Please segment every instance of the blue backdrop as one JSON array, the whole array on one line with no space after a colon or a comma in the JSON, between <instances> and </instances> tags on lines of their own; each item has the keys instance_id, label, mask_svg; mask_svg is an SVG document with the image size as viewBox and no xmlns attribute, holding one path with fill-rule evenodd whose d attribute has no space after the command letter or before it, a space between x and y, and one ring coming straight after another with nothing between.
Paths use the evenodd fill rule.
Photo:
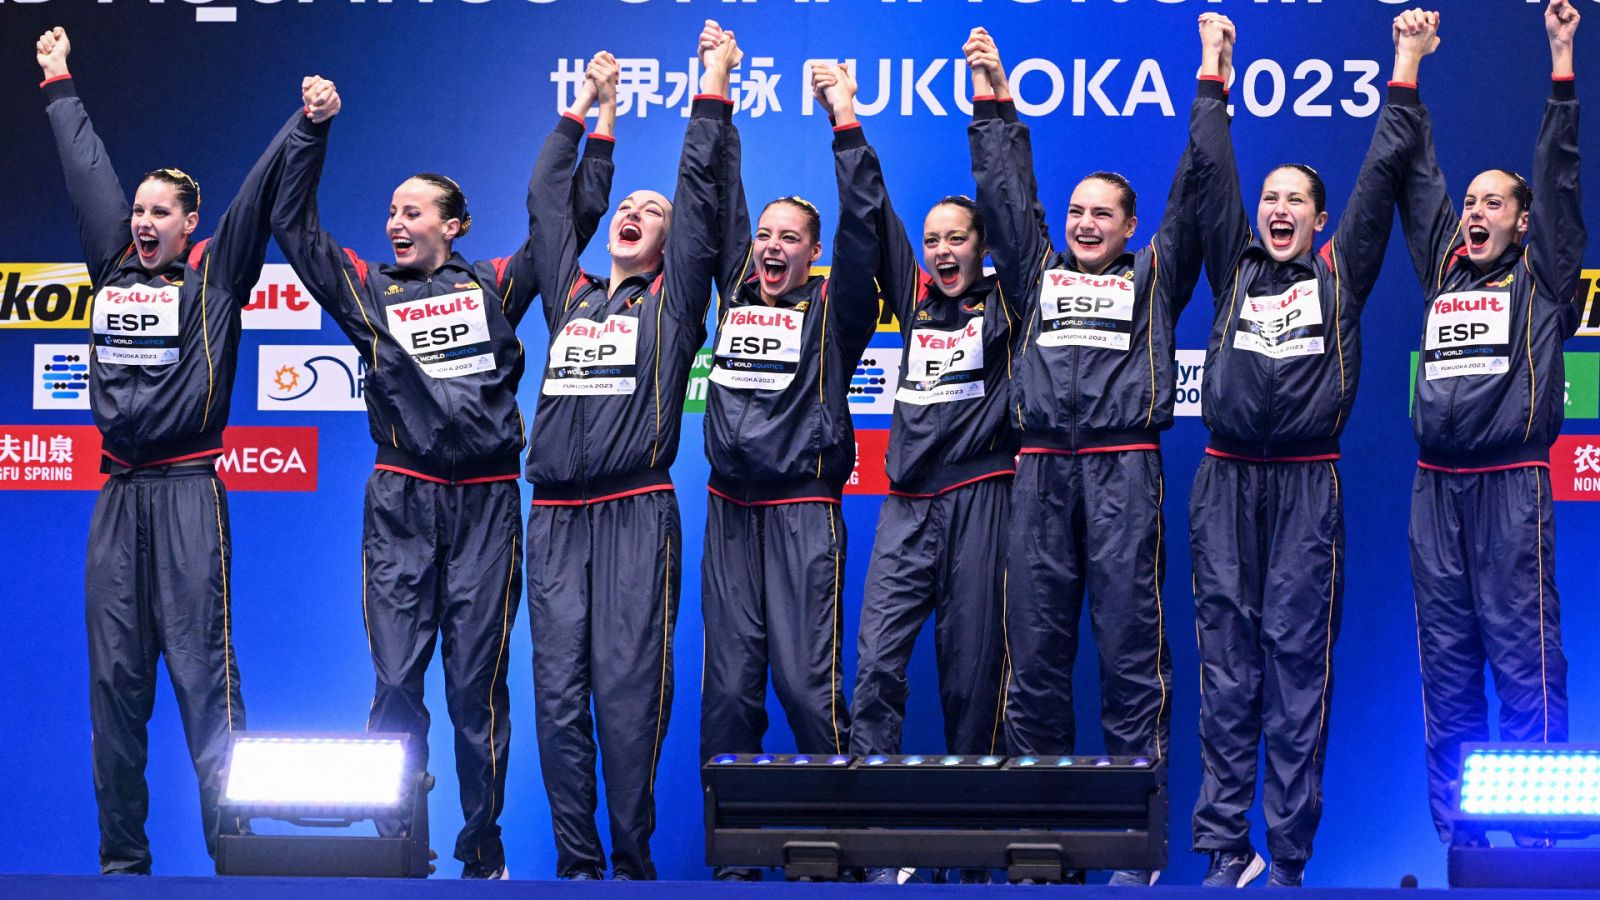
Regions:
<instances>
[{"instance_id":1,"label":"blue backdrop","mask_svg":"<svg viewBox=\"0 0 1600 900\"><path fill-rule=\"evenodd\" d=\"M49 25L68 27L78 88L129 189L140 171L179 164L204 186L201 233L208 233L246 169L297 101L302 74L334 78L344 98L320 195L325 226L344 242L375 261L389 258L383 228L390 190L412 171L451 173L470 197L476 227L458 248L471 259L505 254L522 240L527 170L585 58L602 47L624 58L631 88L618 128L616 200L635 187L669 188L675 170L697 31L708 15L736 30L747 55L738 88L748 193L754 202L793 191L814 199L829 224L836 208L827 121L805 101L804 62L814 57L857 60L868 137L878 146L896 204L913 226L940 195L970 192L960 43L974 24L995 33L1035 133L1041 193L1059 240L1070 188L1091 169L1120 169L1145 196L1141 241L1151 232L1183 142L1199 52L1193 20L1201 11L1224 11L1240 25L1235 131L1248 195L1273 162L1307 160L1324 173L1337 216L1368 140L1390 59L1389 21L1400 8L1384 0L1044 0L742 0L185 0L0 0L0 85L7 136L0 149L9 201L0 246L0 426L88 424L86 411L37 408L35 343L84 344L85 329L18 328L29 307L17 264L77 262L76 230L40 100L31 42ZM1365 376L1341 462L1349 523L1347 585L1325 786L1326 810L1309 879L1319 885L1393 885L1404 871L1442 885L1444 859L1426 814L1420 696L1405 525L1415 454L1407 419L1410 352L1418 345L1421 297L1398 234L1365 316ZM316 428L315 491L234 491L233 629L252 729L359 730L367 715L372 677L359 605L359 507L373 452L364 414L281 404L257 389L264 346L344 344L326 317L316 330L246 330L232 424ZM0 607L11 637L0 667L9 688L0 704L0 867L22 872L91 872L96 866L82 599L82 550L94 494L87 490L0 490L9 561ZM1422 91L1436 118L1441 161L1458 195L1475 172L1491 165L1530 170L1549 60L1538 2L1515 0L1443 1L1443 49L1423 66ZM658 783L657 865L665 878L705 877L696 753L702 631L698 603L705 474L699 415L690 412L676 475L688 543L676 652L678 689ZM1171 882L1197 882L1205 863L1186 849L1198 782L1197 675L1187 542L1187 489L1203 448L1203 427L1191 414L1166 439L1168 554L1167 619L1175 666ZM1600 505L1562 501L1556 509L1575 740L1600 736L1590 693L1600 660L1591 544L1600 538ZM521 622L513 639L511 686L516 727L503 826L513 876L550 877L555 859L532 730L531 642ZM150 734L151 832L158 873L209 872L198 823L196 788L169 689L163 684ZM431 675L434 845L447 852L460 819L438 664ZM855 625L879 498L852 494L844 506L850 534L845 635L853 672ZM914 658L907 751L942 750L929 638ZM1592 358L1572 366L1568 434L1600 433ZM1591 21L1579 32L1579 95L1591 94L1600 10L1598 0L1574 0ZM1085 642L1075 696L1087 726L1099 704L1093 649ZM1203 349L1209 320L1203 295L1179 324L1179 348ZM531 374L541 365L546 334L533 316L523 330ZM775 703L769 749L793 746ZM1585 204L1592 233L1600 236L1600 189ZM1600 339L1579 336L1566 349L1594 353ZM864 405L858 429L888 428ZM1099 747L1096 728L1082 727L1083 752ZM1592 114L1581 143L1600 149ZM1600 268L1600 237L1594 237L1586 265ZM872 346L893 349L899 337L882 331ZM599 241L585 259L605 269Z\"/></svg>"}]
</instances>

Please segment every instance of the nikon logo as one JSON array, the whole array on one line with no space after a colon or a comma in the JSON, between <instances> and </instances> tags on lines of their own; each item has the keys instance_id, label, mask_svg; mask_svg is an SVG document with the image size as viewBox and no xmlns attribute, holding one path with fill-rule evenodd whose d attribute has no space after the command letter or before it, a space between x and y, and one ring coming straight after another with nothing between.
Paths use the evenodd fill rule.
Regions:
<instances>
[{"instance_id":1,"label":"nikon logo","mask_svg":"<svg viewBox=\"0 0 1600 900\"><path fill-rule=\"evenodd\" d=\"M38 263L0 264L0 328L84 328L88 326L88 313L92 292L86 268L80 264Z\"/></svg>"}]
</instances>

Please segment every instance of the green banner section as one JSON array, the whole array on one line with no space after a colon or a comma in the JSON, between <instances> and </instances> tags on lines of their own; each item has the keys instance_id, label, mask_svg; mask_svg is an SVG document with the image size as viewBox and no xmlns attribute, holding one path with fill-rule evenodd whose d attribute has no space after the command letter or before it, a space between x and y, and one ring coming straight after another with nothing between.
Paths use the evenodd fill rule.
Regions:
<instances>
[{"instance_id":1,"label":"green banner section","mask_svg":"<svg viewBox=\"0 0 1600 900\"><path fill-rule=\"evenodd\" d=\"M1565 419L1600 419L1600 353L1588 352L1568 352L1564 354L1565 376ZM1416 382L1420 356L1419 352L1411 352L1410 357L1410 371L1408 408L1414 410Z\"/></svg>"},{"instance_id":2,"label":"green banner section","mask_svg":"<svg viewBox=\"0 0 1600 900\"><path fill-rule=\"evenodd\" d=\"M688 380L684 406L684 413L704 413L706 408L708 377L711 370L713 354L712 348L706 347L697 352Z\"/></svg>"}]
</instances>

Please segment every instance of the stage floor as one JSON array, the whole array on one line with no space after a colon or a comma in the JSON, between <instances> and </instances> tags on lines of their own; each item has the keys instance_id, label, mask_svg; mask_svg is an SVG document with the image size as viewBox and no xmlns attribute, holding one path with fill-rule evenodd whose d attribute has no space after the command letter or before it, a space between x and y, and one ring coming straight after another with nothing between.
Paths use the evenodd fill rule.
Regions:
<instances>
[{"instance_id":1,"label":"stage floor","mask_svg":"<svg viewBox=\"0 0 1600 900\"><path fill-rule=\"evenodd\" d=\"M705 881L667 881L644 883L539 881L471 882L444 879L426 880L179 877L17 876L0 876L0 898L38 900L193 900L223 896L233 900L355 900L369 898L446 898L450 900L482 900L486 898L525 898L531 900L741 900L771 892L776 900L837 900L897 896L907 900L960 897L964 900L1022 900L1029 897L1069 897L1073 900L1125 900L1142 889L1095 886L928 885L792 884L771 881L757 884L728 884ZM1511 897L1556 900L1571 900L1582 892L1550 891L1305 888L1300 895L1308 900L1413 900L1425 896L1458 900L1506 900ZM1218 892L1197 887L1159 885L1145 890L1162 898L1217 898Z\"/></svg>"}]
</instances>

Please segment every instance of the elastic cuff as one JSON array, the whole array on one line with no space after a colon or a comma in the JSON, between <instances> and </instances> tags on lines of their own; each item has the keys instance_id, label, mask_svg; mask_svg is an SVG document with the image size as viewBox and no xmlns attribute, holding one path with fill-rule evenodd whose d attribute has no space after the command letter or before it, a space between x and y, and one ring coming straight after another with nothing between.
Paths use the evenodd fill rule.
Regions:
<instances>
[{"instance_id":1,"label":"elastic cuff","mask_svg":"<svg viewBox=\"0 0 1600 900\"><path fill-rule=\"evenodd\" d=\"M314 136L321 136L327 134L335 117L331 117L320 123L315 122L303 112L297 117L296 130Z\"/></svg>"},{"instance_id":2,"label":"elastic cuff","mask_svg":"<svg viewBox=\"0 0 1600 900\"><path fill-rule=\"evenodd\" d=\"M991 95L987 97L974 97L972 102L973 110L972 116L974 121L985 119L993 119L1000 118L998 103Z\"/></svg>"},{"instance_id":3,"label":"elastic cuff","mask_svg":"<svg viewBox=\"0 0 1600 900\"><path fill-rule=\"evenodd\" d=\"M1414 107L1420 105L1420 98L1418 88L1415 84L1400 82L1388 82L1387 102L1392 105Z\"/></svg>"},{"instance_id":4,"label":"elastic cuff","mask_svg":"<svg viewBox=\"0 0 1600 900\"><path fill-rule=\"evenodd\" d=\"M564 112L558 119L555 131L575 143L583 138L586 128L586 123L583 119Z\"/></svg>"},{"instance_id":5,"label":"elastic cuff","mask_svg":"<svg viewBox=\"0 0 1600 900\"><path fill-rule=\"evenodd\" d=\"M997 99L993 92L988 94L976 95L972 97L973 102L986 101L996 101Z\"/></svg>"},{"instance_id":6,"label":"elastic cuff","mask_svg":"<svg viewBox=\"0 0 1600 900\"><path fill-rule=\"evenodd\" d=\"M692 117L719 119L725 121L731 120L732 102L718 95L712 94L702 94L694 96L691 112Z\"/></svg>"},{"instance_id":7,"label":"elastic cuff","mask_svg":"<svg viewBox=\"0 0 1600 900\"><path fill-rule=\"evenodd\" d=\"M44 93L47 103L60 99L76 96L75 84L71 75L67 74L44 80L40 84L40 88Z\"/></svg>"},{"instance_id":8,"label":"elastic cuff","mask_svg":"<svg viewBox=\"0 0 1600 900\"><path fill-rule=\"evenodd\" d=\"M589 140L585 142L583 155L584 159L597 159L608 160L612 159L615 143L615 138L595 133L588 136Z\"/></svg>"},{"instance_id":9,"label":"elastic cuff","mask_svg":"<svg viewBox=\"0 0 1600 900\"><path fill-rule=\"evenodd\" d=\"M834 129L833 147L836 152L847 149L867 146L868 143L864 135L864 131L859 122L852 125L841 126Z\"/></svg>"},{"instance_id":10,"label":"elastic cuff","mask_svg":"<svg viewBox=\"0 0 1600 900\"><path fill-rule=\"evenodd\" d=\"M614 144L616 139L613 135L604 134L599 132L590 132L586 137L590 140L597 140Z\"/></svg>"},{"instance_id":11,"label":"elastic cuff","mask_svg":"<svg viewBox=\"0 0 1600 900\"><path fill-rule=\"evenodd\" d=\"M1008 97L996 101L1000 118L1007 123L1017 123L1019 120L1015 103L1013 98Z\"/></svg>"},{"instance_id":12,"label":"elastic cuff","mask_svg":"<svg viewBox=\"0 0 1600 900\"><path fill-rule=\"evenodd\" d=\"M1575 77L1552 77L1551 99L1566 101L1576 100L1575 83Z\"/></svg>"},{"instance_id":13,"label":"elastic cuff","mask_svg":"<svg viewBox=\"0 0 1600 900\"><path fill-rule=\"evenodd\" d=\"M1197 98L1204 99L1225 100L1227 93L1224 88L1223 79L1219 76L1201 76L1197 84Z\"/></svg>"}]
</instances>

